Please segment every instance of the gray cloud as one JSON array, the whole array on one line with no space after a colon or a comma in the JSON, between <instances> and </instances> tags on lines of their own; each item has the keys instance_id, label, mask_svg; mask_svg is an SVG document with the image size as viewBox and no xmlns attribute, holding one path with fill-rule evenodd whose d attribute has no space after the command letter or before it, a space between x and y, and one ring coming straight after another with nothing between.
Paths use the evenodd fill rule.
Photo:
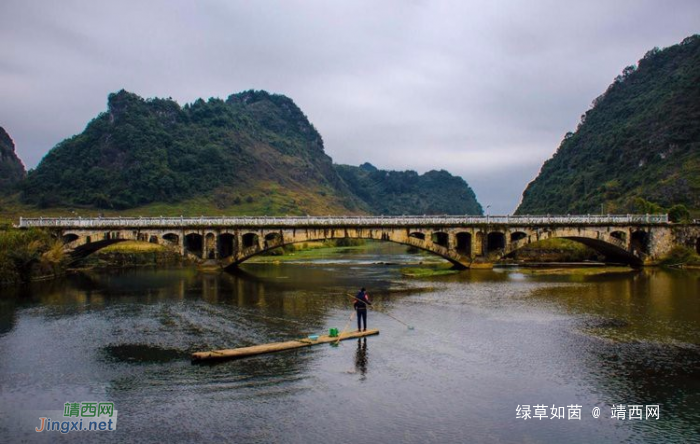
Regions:
<instances>
[{"instance_id":1,"label":"gray cloud","mask_svg":"<svg viewBox=\"0 0 700 444\"><path fill-rule=\"evenodd\" d=\"M669 46L698 31L700 4L696 1L591 1L574 3L557 1L462 2L394 1L188 1L65 1L4 0L0 6L0 123L15 140L21 158L32 168L55 143L81 131L90 119L105 109L107 93L124 88L146 97L172 97L182 103L253 88L286 94L295 100L323 135L327 151L336 162L357 164L368 161L382 168L426 170L442 168L466 178L491 214L512 212L523 189L557 147L564 133L574 129L581 114L625 66L636 62L649 48Z\"/></svg>"}]
</instances>

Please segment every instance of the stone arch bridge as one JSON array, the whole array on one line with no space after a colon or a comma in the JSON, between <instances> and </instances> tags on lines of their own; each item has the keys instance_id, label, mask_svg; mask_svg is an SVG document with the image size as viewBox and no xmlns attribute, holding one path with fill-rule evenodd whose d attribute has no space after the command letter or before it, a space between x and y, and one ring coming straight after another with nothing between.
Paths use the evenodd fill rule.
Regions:
<instances>
[{"instance_id":1,"label":"stone arch bridge","mask_svg":"<svg viewBox=\"0 0 700 444\"><path fill-rule=\"evenodd\" d=\"M562 238L578 241L603 253L611 260L637 266L654 264L676 245L686 245L700 251L700 224L680 225L669 223L667 215L588 215L584 216L341 216L315 217L204 217L34 218L21 218L18 227L40 227L48 229L63 240L67 250L77 257L84 256L114 243L129 240L140 240L165 245L178 250L181 254L201 259L215 259L224 267L233 267L262 252L290 244L339 238L370 239L399 243L431 252L444 258L460 268L485 267L530 243L545 239Z\"/></svg>"}]
</instances>

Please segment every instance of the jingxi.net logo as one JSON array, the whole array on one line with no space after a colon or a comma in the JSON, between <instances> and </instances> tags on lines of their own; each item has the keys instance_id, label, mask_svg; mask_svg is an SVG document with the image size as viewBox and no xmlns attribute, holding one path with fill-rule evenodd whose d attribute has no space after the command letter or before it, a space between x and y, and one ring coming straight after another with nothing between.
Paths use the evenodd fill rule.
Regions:
<instances>
[{"instance_id":1,"label":"jingxi.net logo","mask_svg":"<svg viewBox=\"0 0 700 444\"><path fill-rule=\"evenodd\" d=\"M38 427L34 427L36 432L57 431L64 434L76 431L112 431L116 430L117 422L117 410L114 409L114 403L110 402L65 402L62 418L58 410L53 417L39 417L40 423Z\"/></svg>"}]
</instances>

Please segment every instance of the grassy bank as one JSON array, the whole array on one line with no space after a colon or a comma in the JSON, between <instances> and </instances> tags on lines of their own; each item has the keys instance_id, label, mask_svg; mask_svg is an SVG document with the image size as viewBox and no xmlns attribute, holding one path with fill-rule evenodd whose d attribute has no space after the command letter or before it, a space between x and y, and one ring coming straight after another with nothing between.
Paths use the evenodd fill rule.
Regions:
<instances>
[{"instance_id":1,"label":"grassy bank","mask_svg":"<svg viewBox=\"0 0 700 444\"><path fill-rule=\"evenodd\" d=\"M670 253L660 261L660 265L673 267L678 266L687 266L696 267L700 266L700 256L692 249L687 247L677 246L672 249Z\"/></svg>"},{"instance_id":2,"label":"grassy bank","mask_svg":"<svg viewBox=\"0 0 700 444\"><path fill-rule=\"evenodd\" d=\"M334 240L306 242L298 244L293 244L271 250L267 253L256 256L247 261L251 263L272 263L294 261L308 261L333 257L337 257L337 254L360 248L366 244L362 239L338 239Z\"/></svg>"},{"instance_id":3,"label":"grassy bank","mask_svg":"<svg viewBox=\"0 0 700 444\"><path fill-rule=\"evenodd\" d=\"M181 263L183 259L179 252L173 250L162 245L147 242L137 241L124 241L107 247L97 252L81 261L78 267L107 267L111 268L116 267L148 266L161 265L172 265Z\"/></svg>"},{"instance_id":4,"label":"grassy bank","mask_svg":"<svg viewBox=\"0 0 700 444\"><path fill-rule=\"evenodd\" d=\"M115 253L136 254L157 252L162 251L166 251L165 247L161 245L142 241L126 241L117 243L104 248L97 253Z\"/></svg>"},{"instance_id":5,"label":"grassy bank","mask_svg":"<svg viewBox=\"0 0 700 444\"><path fill-rule=\"evenodd\" d=\"M34 280L53 277L64 272L66 264L62 243L58 240L52 238L48 232L36 229L22 230L7 228L0 231L0 285L24 283Z\"/></svg>"}]
</instances>

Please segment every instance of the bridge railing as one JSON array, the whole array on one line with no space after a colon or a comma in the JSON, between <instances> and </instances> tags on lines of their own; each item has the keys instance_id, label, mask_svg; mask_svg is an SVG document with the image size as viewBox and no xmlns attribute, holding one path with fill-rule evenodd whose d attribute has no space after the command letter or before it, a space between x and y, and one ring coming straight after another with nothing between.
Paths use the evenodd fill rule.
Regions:
<instances>
[{"instance_id":1,"label":"bridge railing","mask_svg":"<svg viewBox=\"0 0 700 444\"><path fill-rule=\"evenodd\" d=\"M218 217L205 216L197 217L105 217L87 218L77 217L63 218L21 218L17 226L21 228L37 227L52 228L122 228L203 226L218 227L321 227L347 226L370 227L410 227L433 226L486 225L601 225L626 224L668 224L668 214L629 214L627 215L587 215L541 216L510 215L502 216L458 216L452 215L438 216L434 215L414 216L327 216L241 217L222 216Z\"/></svg>"}]
</instances>

